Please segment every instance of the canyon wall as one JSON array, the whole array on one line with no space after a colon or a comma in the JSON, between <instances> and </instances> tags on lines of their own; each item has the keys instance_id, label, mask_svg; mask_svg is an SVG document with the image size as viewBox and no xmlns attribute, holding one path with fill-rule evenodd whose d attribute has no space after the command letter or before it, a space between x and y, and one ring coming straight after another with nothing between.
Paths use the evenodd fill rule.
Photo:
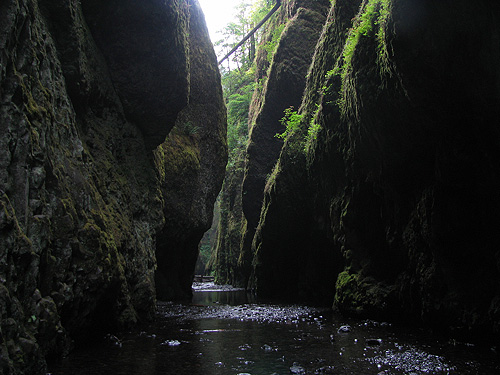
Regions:
<instances>
[{"instance_id":1,"label":"canyon wall","mask_svg":"<svg viewBox=\"0 0 500 375\"><path fill-rule=\"evenodd\" d=\"M333 305L341 312L383 319L405 319L456 335L498 339L500 316L499 226L500 144L498 125L500 106L500 6L491 2L388 0L347 1L339 0L333 2L313 59L299 113L300 125L287 139L267 184L259 224L253 241L254 269L251 281L261 296L302 299Z\"/></svg>"},{"instance_id":2,"label":"canyon wall","mask_svg":"<svg viewBox=\"0 0 500 375\"><path fill-rule=\"evenodd\" d=\"M190 299L195 264L198 256L198 245L204 234L212 225L214 203L221 188L224 177L227 158L226 131L226 108L224 104L217 62L200 7L192 7L189 26L190 80L189 104L179 113L174 128L165 141L156 151L156 164L161 173L160 181L165 203L164 208L166 223L157 238L157 252L158 270L156 276L158 299Z\"/></svg>"},{"instance_id":3,"label":"canyon wall","mask_svg":"<svg viewBox=\"0 0 500 375\"><path fill-rule=\"evenodd\" d=\"M237 156L233 166L229 167L221 201L221 215L219 225L218 242L214 249L212 263L218 282L247 287L252 269L252 242L259 219L265 184L278 158L283 141L274 136L285 129L281 121L286 109L299 106L305 86L307 72L330 5L329 0L314 1L308 0L286 0L263 28L263 35L257 50L255 62L255 76L256 86L249 109L248 120L248 142L244 154Z\"/></svg>"},{"instance_id":4,"label":"canyon wall","mask_svg":"<svg viewBox=\"0 0 500 375\"><path fill-rule=\"evenodd\" d=\"M155 286L156 256L161 256L168 237L158 243L156 234L166 232L165 223L175 222L177 213L172 207L172 178L184 185L192 183L190 174L178 170L195 158L196 172L202 182L202 193L189 190L182 198L195 200L203 222L208 222L224 171L226 154L224 109L215 58L197 1L118 1L8 0L0 3L0 279L0 312L1 318L0 367L4 373L45 373L45 359L67 353L74 341L82 342L154 317L156 298ZM198 133L165 138L176 123L199 115L204 119L194 124ZM182 264L181 280L189 279L194 269L195 256L191 254ZM186 155L182 162L166 158L169 153ZM212 99L210 107L205 107L204 94ZM185 290L185 282L180 282L175 288ZM206 80L200 70L209 69ZM180 244L174 251L184 251Z\"/></svg>"}]
</instances>

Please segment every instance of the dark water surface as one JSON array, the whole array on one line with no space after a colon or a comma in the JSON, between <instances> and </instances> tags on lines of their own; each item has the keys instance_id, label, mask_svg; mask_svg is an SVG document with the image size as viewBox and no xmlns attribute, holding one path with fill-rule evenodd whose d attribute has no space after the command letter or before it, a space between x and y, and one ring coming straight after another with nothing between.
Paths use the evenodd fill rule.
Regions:
<instances>
[{"instance_id":1,"label":"dark water surface","mask_svg":"<svg viewBox=\"0 0 500 375\"><path fill-rule=\"evenodd\" d=\"M246 291L215 287L211 284L197 284L191 305L159 302L158 318L156 322L139 330L123 334L118 337L108 336L103 342L92 347L72 353L69 357L50 367L52 375L133 374L155 375L166 374L249 374L256 375L289 374L500 374L500 365L497 354L491 348L479 348L470 344L451 341L441 341L420 331L402 329L382 322L351 320L334 315L327 309L319 309L302 306L258 304Z\"/></svg>"}]
</instances>

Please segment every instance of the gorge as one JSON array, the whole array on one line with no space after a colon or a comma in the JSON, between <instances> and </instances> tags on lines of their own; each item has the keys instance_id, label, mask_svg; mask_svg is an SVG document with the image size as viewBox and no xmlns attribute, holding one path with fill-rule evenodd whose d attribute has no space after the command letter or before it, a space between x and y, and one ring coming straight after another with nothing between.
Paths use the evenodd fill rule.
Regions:
<instances>
[{"instance_id":1,"label":"gorge","mask_svg":"<svg viewBox=\"0 0 500 375\"><path fill-rule=\"evenodd\" d=\"M246 65L247 91L237 91L248 100L237 126L231 122L237 112L224 92L217 60L198 0L107 0L5 0L0 3L0 370L4 374L46 374L48 361L68 355L73 348L85 347L108 334L123 332L163 317L193 313L169 301L189 301L200 239L210 227L216 202L216 233L210 265L217 282L254 290L259 298L328 307L341 316L392 322L431 329L445 337L494 347L500 343L500 131L500 3L484 0L285 0L263 29ZM263 1L265 10L275 2Z\"/></svg>"}]
</instances>

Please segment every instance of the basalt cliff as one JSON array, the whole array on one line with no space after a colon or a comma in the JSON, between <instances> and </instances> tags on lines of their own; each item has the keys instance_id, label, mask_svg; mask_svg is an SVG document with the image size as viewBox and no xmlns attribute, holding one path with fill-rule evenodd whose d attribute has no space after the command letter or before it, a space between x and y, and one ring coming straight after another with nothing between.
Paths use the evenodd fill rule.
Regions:
<instances>
[{"instance_id":1,"label":"basalt cliff","mask_svg":"<svg viewBox=\"0 0 500 375\"><path fill-rule=\"evenodd\" d=\"M163 298L188 297L197 254L197 243L205 230L210 228L213 203L222 183L226 160L225 111L216 60L198 1L138 1L7 0L0 3L0 373L8 374L35 373L45 374L45 359L66 353L73 344L153 318L157 294Z\"/></svg>"},{"instance_id":2,"label":"basalt cliff","mask_svg":"<svg viewBox=\"0 0 500 375\"><path fill-rule=\"evenodd\" d=\"M316 48L299 112L300 125L287 139L267 184L258 227L253 240L253 284L262 295L283 296L330 303L341 312L384 319L399 319L421 323L452 334L498 339L500 318L499 186L500 144L498 121L500 110L500 6L491 2L387 0L350 1L337 0L333 3Z\"/></svg>"},{"instance_id":3,"label":"basalt cliff","mask_svg":"<svg viewBox=\"0 0 500 375\"><path fill-rule=\"evenodd\" d=\"M378 319L400 319L459 336L498 340L500 333L500 192L500 136L499 132L500 98L500 5L490 1L338 0L325 3L329 11L317 34L303 25L295 36L294 25L319 23L321 11L314 16L307 3L285 20L286 25L269 68L257 58L256 79L267 78L263 89L258 88L250 109L248 143L240 198L243 212L239 244L233 250L241 284L256 289L259 296L332 305L340 312ZM289 129L283 145L274 137L282 119ZM304 71L309 52L299 49L313 42L311 62ZM300 1L282 1L285 11ZM282 112L291 106L295 108L288 116Z\"/></svg>"}]
</instances>

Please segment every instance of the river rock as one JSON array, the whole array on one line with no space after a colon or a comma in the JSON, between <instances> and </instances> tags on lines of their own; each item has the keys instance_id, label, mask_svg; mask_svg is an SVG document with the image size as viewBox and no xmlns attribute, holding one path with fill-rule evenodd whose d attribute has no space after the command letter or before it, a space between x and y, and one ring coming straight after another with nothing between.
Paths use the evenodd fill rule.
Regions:
<instances>
[{"instance_id":1,"label":"river rock","mask_svg":"<svg viewBox=\"0 0 500 375\"><path fill-rule=\"evenodd\" d=\"M382 343L382 339L376 339L370 338L372 339L366 339L365 341L365 345L368 347L379 347Z\"/></svg>"},{"instance_id":2,"label":"river rock","mask_svg":"<svg viewBox=\"0 0 500 375\"><path fill-rule=\"evenodd\" d=\"M317 375L324 374L335 374L336 371L334 366L325 366L320 368L316 370L315 369L315 374L319 374Z\"/></svg>"},{"instance_id":3,"label":"river rock","mask_svg":"<svg viewBox=\"0 0 500 375\"><path fill-rule=\"evenodd\" d=\"M296 362L294 362L294 363L290 368L290 373L292 374L301 375L305 375L306 373L306 372L305 368L301 366Z\"/></svg>"},{"instance_id":4,"label":"river rock","mask_svg":"<svg viewBox=\"0 0 500 375\"><path fill-rule=\"evenodd\" d=\"M274 351L273 350L273 349L270 345L266 344L265 343L262 347L263 351L267 353L270 352Z\"/></svg>"},{"instance_id":5,"label":"river rock","mask_svg":"<svg viewBox=\"0 0 500 375\"><path fill-rule=\"evenodd\" d=\"M347 325L344 325L340 327L339 328L337 331L339 333L347 333L351 332L352 329L351 326Z\"/></svg>"}]
</instances>

